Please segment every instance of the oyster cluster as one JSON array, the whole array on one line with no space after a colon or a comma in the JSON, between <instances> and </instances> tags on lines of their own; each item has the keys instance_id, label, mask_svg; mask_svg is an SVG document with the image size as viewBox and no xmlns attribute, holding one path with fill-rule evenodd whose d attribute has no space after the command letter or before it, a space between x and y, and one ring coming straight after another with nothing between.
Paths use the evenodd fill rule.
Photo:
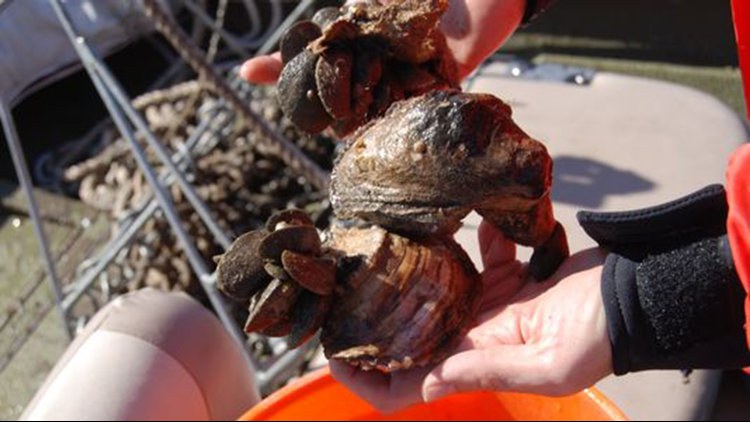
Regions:
<instances>
[{"instance_id":1,"label":"oyster cluster","mask_svg":"<svg viewBox=\"0 0 750 422\"><path fill-rule=\"evenodd\" d=\"M464 250L452 239L466 215L475 210L513 241L536 249L529 268L532 276L542 281L554 273L569 254L564 228L555 220L550 198L553 162L544 146L524 133L513 121L510 107L492 95L466 94L423 76L431 88L414 96L391 97L381 112L356 115L357 124L334 168L330 195L338 223L321 235L303 213L291 210L273 217L266 228L243 236L221 259L218 272L220 289L235 300L246 302L251 310L246 330L276 337L288 337L292 347L300 345L322 327L321 340L327 356L367 370L378 370L386 373L437 364L450 355L472 326L482 293L481 277ZM336 45L346 55L357 45L369 46L369 39L390 40L384 64L402 57L405 64L427 63L442 44L410 40L410 30L424 31L417 23L435 23L435 29L447 2L402 0L386 6L367 4L362 9L320 12L329 18L322 36L314 39L316 28L299 26L292 34L310 31L309 41L284 45L290 68L305 53L320 66ZM323 115L303 99L321 100L327 91L320 79L311 78L315 89L281 80L281 105L290 100L284 95L296 95L300 102L288 113L304 129L310 121L323 121L313 132L335 123L330 106L321 106L327 117L299 123L300 116ZM370 101L352 80L349 105ZM347 44L327 43L340 35L347 34ZM404 34L403 51L395 46L400 34ZM316 50L323 44L332 49Z\"/></svg>"},{"instance_id":2,"label":"oyster cluster","mask_svg":"<svg viewBox=\"0 0 750 422\"><path fill-rule=\"evenodd\" d=\"M348 135L364 123L383 114L393 102L441 88L458 87L458 67L448 49L445 37L439 27L440 19L448 6L449 0L405 0L382 5L375 1L337 8L322 9L309 21L301 22L290 28L282 39L281 49L284 66L278 85L280 105L288 118L303 130L316 135L331 126L339 136Z\"/></svg>"}]
</instances>

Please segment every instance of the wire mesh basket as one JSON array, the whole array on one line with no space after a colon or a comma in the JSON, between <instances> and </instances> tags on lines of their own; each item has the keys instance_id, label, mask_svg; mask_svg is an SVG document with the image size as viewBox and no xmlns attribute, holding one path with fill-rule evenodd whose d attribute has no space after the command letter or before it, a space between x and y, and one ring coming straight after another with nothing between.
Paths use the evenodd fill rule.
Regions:
<instances>
[{"instance_id":1,"label":"wire mesh basket","mask_svg":"<svg viewBox=\"0 0 750 422\"><path fill-rule=\"evenodd\" d=\"M58 20L110 115L82 138L44 155L33 167L35 179L45 189L79 196L85 203L106 213L115 223L110 237L92 257L78 264L71 277L62 276L49 245L34 195L31 171L27 165L9 105L0 103L0 116L42 252L47 277L55 299L39 311L8 350L0 350L0 373L49 312L56 309L62 316L70 340L96 311L123 293L145 287L186 291L211 308L243 349L264 393L269 393L303 370L318 346L315 341L298 350L290 352L283 340L243 335L240 324L248 311L225 301L216 289L211 258L227 249L234 238L262 224L271 213L292 206L308 210L323 227L331 216L326 192L336 141L327 137L306 138L282 117L271 88L251 87L237 76L237 67L245 58L274 50L286 28L319 7L339 2L267 0L140 0L139 5L158 31L147 38L171 66L156 78L148 93L132 100L94 46L79 31L71 17L71 4L62 0L49 0ZM7 315L0 328L11 326L15 315ZM14 2L0 0L0 14Z\"/></svg>"}]
</instances>

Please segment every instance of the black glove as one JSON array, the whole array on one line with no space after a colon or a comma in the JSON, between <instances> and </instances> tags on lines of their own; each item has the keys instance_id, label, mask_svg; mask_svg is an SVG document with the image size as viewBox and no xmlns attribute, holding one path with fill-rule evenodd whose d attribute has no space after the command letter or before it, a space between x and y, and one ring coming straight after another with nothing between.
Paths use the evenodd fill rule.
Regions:
<instances>
[{"instance_id":1,"label":"black glove","mask_svg":"<svg viewBox=\"0 0 750 422\"><path fill-rule=\"evenodd\" d=\"M732 369L750 366L750 353L747 346L744 309L745 293L735 270L729 243L726 236L728 211L726 194L722 186L712 186L680 200L650 209L620 213L579 213L578 218L585 231L602 246L611 251L604 268L602 289L613 353L615 374L622 375L632 372L659 369Z\"/></svg>"}]
</instances>

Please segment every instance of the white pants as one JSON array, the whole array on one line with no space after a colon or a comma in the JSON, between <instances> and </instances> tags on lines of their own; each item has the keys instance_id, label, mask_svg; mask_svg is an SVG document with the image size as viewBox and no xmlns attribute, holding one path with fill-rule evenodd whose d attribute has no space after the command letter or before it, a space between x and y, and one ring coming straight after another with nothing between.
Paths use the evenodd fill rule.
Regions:
<instances>
[{"instance_id":1,"label":"white pants","mask_svg":"<svg viewBox=\"0 0 750 422\"><path fill-rule=\"evenodd\" d=\"M97 315L66 352L24 414L23 420L235 420L259 401L259 394L241 352L215 317L199 304L184 294L168 294L148 289L116 299Z\"/></svg>"}]
</instances>

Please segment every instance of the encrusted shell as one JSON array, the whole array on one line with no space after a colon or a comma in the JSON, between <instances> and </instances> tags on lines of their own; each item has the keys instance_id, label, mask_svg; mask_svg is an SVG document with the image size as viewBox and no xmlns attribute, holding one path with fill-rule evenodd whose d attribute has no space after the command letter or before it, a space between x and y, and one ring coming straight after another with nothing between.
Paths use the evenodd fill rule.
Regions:
<instances>
[{"instance_id":1,"label":"encrusted shell","mask_svg":"<svg viewBox=\"0 0 750 422\"><path fill-rule=\"evenodd\" d=\"M301 129L315 135L330 126L341 136L346 136L371 119L380 116L393 102L434 89L459 86L458 66L448 47L445 36L440 28L440 18L447 9L449 0L404 0L383 5L378 2L361 3L336 9L329 8L318 11L311 21L298 23L290 28L282 38L281 49L284 67L279 80L278 90L281 107L287 117ZM391 75L384 75L387 69L394 69Z\"/></svg>"},{"instance_id":2,"label":"encrusted shell","mask_svg":"<svg viewBox=\"0 0 750 422\"><path fill-rule=\"evenodd\" d=\"M482 286L479 275L465 252L452 239L434 239L427 241L413 241L377 228L356 229L334 229L330 246L350 257L358 257L360 265L337 290L333 300L334 306L323 329L322 340L327 357L343 361L366 370L376 369L386 373L439 363L453 352L472 325Z\"/></svg>"},{"instance_id":3,"label":"encrusted shell","mask_svg":"<svg viewBox=\"0 0 750 422\"><path fill-rule=\"evenodd\" d=\"M332 202L338 217L343 220L363 220L394 231L418 237L453 234L461 225L461 220L473 210L477 210L502 228L507 228L511 238L530 246L538 246L548 238L555 223L553 215L534 216L534 209L546 201L551 187L552 161L544 146L527 135L512 121L510 108L500 100L490 95L467 94L454 91L437 91L395 104L383 118L372 122L355 134L336 166L332 184Z\"/></svg>"}]
</instances>

